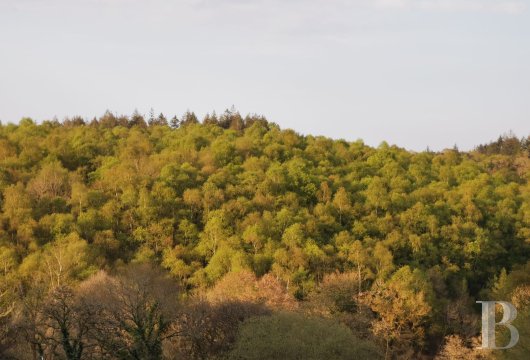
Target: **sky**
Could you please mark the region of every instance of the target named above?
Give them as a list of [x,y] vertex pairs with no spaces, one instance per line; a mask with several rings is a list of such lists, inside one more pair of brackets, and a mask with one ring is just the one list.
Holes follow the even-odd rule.
[[77,115],[89,118],[103,114],[107,109],[118,114],[130,114],[136,109],[145,114],[152,108],[169,116],[191,110],[201,116],[213,110],[220,113],[233,105],[243,114],[254,113],[265,115],[269,120],[304,134],[321,135],[353,141],[359,139],[375,147],[383,141],[413,150],[440,150],[456,145],[465,151],[511,130],[520,136],[530,135],[530,0],[135,0],[0,0],[0,122],[15,122],[26,116],[41,120]]

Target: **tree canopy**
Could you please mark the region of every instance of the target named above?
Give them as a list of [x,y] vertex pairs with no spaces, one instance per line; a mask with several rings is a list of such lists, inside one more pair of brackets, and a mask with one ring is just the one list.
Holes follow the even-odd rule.
[[[506,138],[469,152],[454,150],[414,152],[384,143],[375,148],[362,143],[295,133],[254,114],[243,117],[233,108],[220,115],[208,114],[202,123],[189,111],[180,118],[153,114],[146,120],[137,111],[131,116],[119,116],[109,112],[89,122],[76,118],[38,123],[26,117],[16,124],[0,125],[0,337],[0,353],[21,347],[5,339],[14,339],[9,324],[36,313],[39,324],[23,321],[19,327],[35,353],[83,359],[82,346],[97,346],[101,354],[164,353],[163,340],[175,344],[172,333],[179,315],[164,311],[157,293],[135,298],[149,305],[139,319],[157,330],[139,345],[133,327],[101,302],[92,306],[78,290],[85,283],[117,290],[104,301],[117,303],[141,290],[139,270],[126,272],[128,267],[149,263],[179,290],[175,296],[179,302],[195,296],[206,296],[207,307],[184,307],[196,315],[202,311],[216,311],[220,299],[231,304],[250,302],[273,310],[301,308],[341,322],[355,332],[353,336],[341,328],[329,328],[345,339],[351,336],[372,340],[385,353],[403,357],[432,356],[444,343],[444,336],[452,335],[450,346],[469,344],[479,329],[474,325],[478,309],[472,300],[498,292],[520,299],[528,281],[517,277],[530,259],[530,200],[528,139]],[[75,321],[105,312],[108,323],[94,323],[94,327],[123,327],[124,337],[111,343],[82,342],[91,330],[76,326],[67,340],[41,334],[44,325],[58,330],[66,314],[40,306],[51,297],[57,300],[49,306],[70,305]],[[246,323],[236,353],[253,359],[246,348],[258,341],[250,329],[265,329],[271,321],[288,321],[282,317]],[[111,277],[94,282],[101,270]],[[515,285],[502,277],[517,271],[510,279]],[[358,333],[360,321],[368,326]],[[248,314],[264,314],[256,308]],[[229,296],[231,287],[240,289]],[[228,322],[237,328],[239,321]]]

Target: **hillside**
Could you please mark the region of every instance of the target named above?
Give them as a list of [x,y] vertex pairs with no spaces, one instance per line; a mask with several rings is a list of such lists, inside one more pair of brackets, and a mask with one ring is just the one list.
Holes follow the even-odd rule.
[[[203,359],[221,357],[255,359],[267,326],[294,326],[309,343],[320,337],[308,329],[322,328],[336,340],[337,360],[354,356],[409,358],[445,356],[453,350],[469,359],[487,356],[471,348],[479,333],[477,300],[490,298],[519,299],[521,342],[527,341],[529,308],[527,297],[530,286],[530,198],[528,141],[483,145],[470,153],[449,149],[439,152],[412,152],[384,143],[375,149],[362,143],[296,134],[258,116],[243,117],[229,110],[219,117],[212,115],[200,123],[192,112],[168,121],[163,115],[146,121],[140,114],[118,117],[109,113],[87,124],[81,118],[36,123],[30,119],[0,127],[0,357],[57,359],[126,358],[144,359],[179,358]],[[305,349],[281,332],[272,341],[280,347]],[[518,359],[520,347],[502,356]],[[349,353],[348,344],[354,344],[358,352]],[[319,351],[328,354],[326,344]]]

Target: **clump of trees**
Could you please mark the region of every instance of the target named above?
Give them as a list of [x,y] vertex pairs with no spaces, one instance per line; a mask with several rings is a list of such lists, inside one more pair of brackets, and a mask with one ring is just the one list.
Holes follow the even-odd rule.
[[[515,359],[528,351],[527,335],[530,240],[529,142],[510,136],[467,153],[454,149],[414,153],[383,143],[375,149],[362,143],[296,134],[256,115],[243,116],[233,108],[220,115],[210,113],[201,121],[190,110],[180,117],[150,114],[117,115],[109,112],[88,122],[79,117],[37,123],[27,117],[16,124],[0,125],[0,358],[35,359],[167,359],[256,358],[265,353],[268,358],[320,358],[324,353],[333,358],[407,358],[496,357]],[[519,309],[520,346],[502,354],[477,352],[474,348],[480,328],[478,299],[510,299]],[[269,333],[271,326],[282,330]],[[268,341],[277,345],[266,349]]]
[[383,358],[376,346],[370,342],[357,339],[346,326],[326,319],[306,317],[295,313],[279,313],[271,316],[255,317],[246,321],[241,328],[239,337],[229,355],[227,359],[241,359],[250,360],[269,359],[273,360],[292,359],[306,359],[310,360],[329,359],[379,359]]
[[516,155],[527,152],[530,148],[530,136],[519,138],[512,132],[501,136],[495,141],[485,144],[477,145],[476,150],[484,154],[488,154],[490,155],[495,154],[512,155]]

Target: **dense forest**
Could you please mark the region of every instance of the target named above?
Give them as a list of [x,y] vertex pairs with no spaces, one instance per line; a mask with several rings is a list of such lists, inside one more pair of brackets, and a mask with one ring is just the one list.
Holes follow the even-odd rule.
[[[162,114],[118,116],[109,112],[89,122],[77,117],[38,123],[26,117],[17,124],[0,125],[0,359],[463,359],[527,359],[530,353],[530,139],[509,135],[465,153],[457,150],[413,152],[383,143],[375,148],[362,143],[296,134],[256,115],[241,116],[236,110],[228,110],[221,115],[209,114],[200,122],[193,112],[168,119]],[[509,351],[487,351],[477,349],[480,339],[480,306],[475,300],[510,300],[518,309],[519,344]],[[501,346],[506,334],[501,332],[498,341]]]

